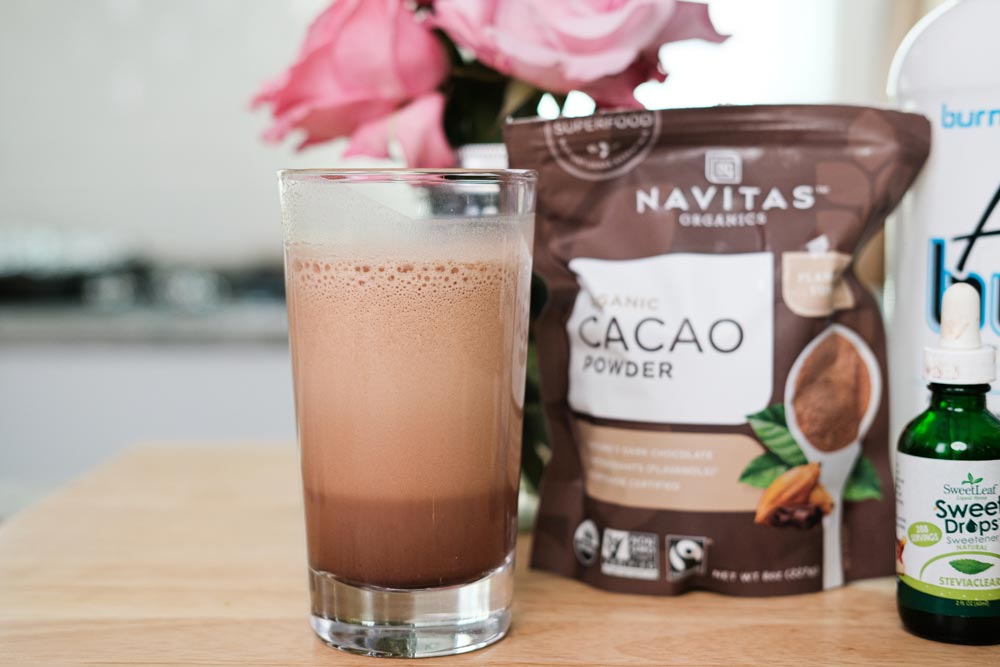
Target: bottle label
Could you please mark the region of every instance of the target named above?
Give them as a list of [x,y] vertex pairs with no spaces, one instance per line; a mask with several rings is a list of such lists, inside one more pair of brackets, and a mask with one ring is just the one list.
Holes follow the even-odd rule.
[[970,606],[986,606],[1000,598],[1000,460],[972,461],[941,460],[898,453],[896,463],[897,524],[896,568],[900,580],[915,590]]

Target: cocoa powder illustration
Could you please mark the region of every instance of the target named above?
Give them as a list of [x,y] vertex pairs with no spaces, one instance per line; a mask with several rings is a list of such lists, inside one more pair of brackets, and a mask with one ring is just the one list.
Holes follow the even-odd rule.
[[799,428],[811,444],[820,450],[830,452],[846,447],[857,439],[860,425],[869,404],[871,393],[871,380],[867,366],[854,345],[846,337],[835,333],[822,341],[806,359],[796,380],[793,404]]

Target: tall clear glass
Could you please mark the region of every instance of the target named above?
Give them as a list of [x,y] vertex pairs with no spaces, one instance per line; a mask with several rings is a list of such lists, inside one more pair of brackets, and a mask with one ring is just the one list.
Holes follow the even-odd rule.
[[502,639],[510,623],[534,211],[535,173],[529,171],[305,170],[279,172],[284,239],[286,286],[307,531],[313,629],[325,642],[344,650],[371,655],[420,657],[461,653]]

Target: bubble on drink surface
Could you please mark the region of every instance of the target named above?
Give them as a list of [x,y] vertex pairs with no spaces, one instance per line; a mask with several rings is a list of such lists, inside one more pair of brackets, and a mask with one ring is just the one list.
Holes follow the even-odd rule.
[[293,270],[291,278],[296,299],[318,300],[345,299],[363,299],[373,307],[404,303],[407,296],[419,293],[422,300],[445,303],[461,299],[479,289],[502,285],[514,280],[517,272],[514,262],[498,260],[482,260],[474,261],[437,259],[430,261],[393,260],[388,258],[354,260],[320,257],[295,257],[290,263]]

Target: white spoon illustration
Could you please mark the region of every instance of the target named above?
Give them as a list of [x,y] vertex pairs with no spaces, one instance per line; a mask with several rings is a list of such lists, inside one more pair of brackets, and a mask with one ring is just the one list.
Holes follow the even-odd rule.
[[[807,461],[819,463],[821,468],[819,481],[835,501],[833,509],[822,521],[823,533],[823,589],[843,586],[842,537],[843,490],[861,451],[861,443],[872,424],[881,400],[881,373],[877,359],[865,341],[852,330],[836,323],[827,328],[804,348],[792,366],[785,386],[784,399],[786,419],[790,433],[799,445]],[[850,443],[832,451],[826,451],[815,446],[804,433],[797,418],[794,402],[798,377],[806,361],[819,345],[833,335],[839,335],[852,345],[861,359],[868,373],[870,389],[868,403],[857,429],[857,434]],[[845,414],[843,419],[851,419],[851,415]]]

